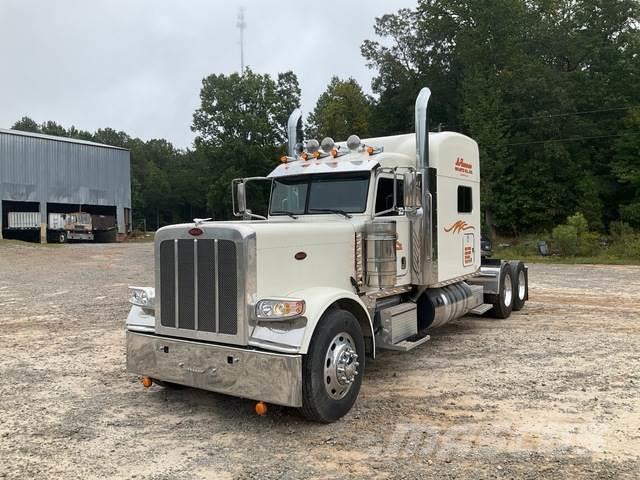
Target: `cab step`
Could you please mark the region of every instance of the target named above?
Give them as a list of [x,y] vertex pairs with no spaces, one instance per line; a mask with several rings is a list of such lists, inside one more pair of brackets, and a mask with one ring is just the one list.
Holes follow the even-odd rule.
[[468,312],[475,315],[482,315],[487,312],[493,308],[493,304],[480,304]]
[[404,340],[399,342],[395,344],[382,344],[378,345],[379,348],[387,350],[401,351],[405,352],[413,349],[425,343],[431,339],[430,335],[425,335],[414,340],[410,339]]

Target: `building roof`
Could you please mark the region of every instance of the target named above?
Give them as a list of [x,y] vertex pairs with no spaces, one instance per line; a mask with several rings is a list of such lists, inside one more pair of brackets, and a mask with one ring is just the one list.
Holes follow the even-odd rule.
[[4,134],[28,137],[37,138],[54,141],[86,145],[96,147],[106,148],[120,150],[129,150],[124,148],[78,139],[35,133],[16,130],[8,129],[0,129],[0,134]]

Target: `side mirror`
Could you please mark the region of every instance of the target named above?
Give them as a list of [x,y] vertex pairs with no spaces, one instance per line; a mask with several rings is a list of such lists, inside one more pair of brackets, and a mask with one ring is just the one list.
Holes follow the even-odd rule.
[[246,195],[245,182],[239,182],[236,186],[237,197],[238,203],[238,213],[243,214],[245,213],[247,209]]
[[405,208],[418,209],[421,205],[421,193],[419,184],[417,180],[417,176],[415,171],[411,171],[403,174],[404,194],[404,204]]

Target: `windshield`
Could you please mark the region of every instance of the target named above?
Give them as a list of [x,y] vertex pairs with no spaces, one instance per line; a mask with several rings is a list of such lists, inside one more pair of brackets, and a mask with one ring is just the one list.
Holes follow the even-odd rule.
[[366,209],[366,205],[370,174],[369,172],[334,175],[324,174],[276,178],[273,183],[270,210],[270,215],[301,214],[317,214],[335,210],[347,213],[363,213]]

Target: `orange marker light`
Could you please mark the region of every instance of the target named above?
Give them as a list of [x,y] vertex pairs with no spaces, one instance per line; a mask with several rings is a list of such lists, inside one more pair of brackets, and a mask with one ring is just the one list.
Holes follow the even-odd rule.
[[288,161],[287,157],[285,156],[283,156],[280,158],[281,162],[286,164]]
[[313,157],[315,158],[319,158],[320,157],[320,153],[321,152],[317,151],[313,153]]
[[267,412],[267,405],[262,401],[261,401],[256,404],[255,409],[256,413],[260,416],[265,416]]
[[307,160],[309,159],[309,155],[306,153],[304,153],[301,155],[302,159]]
[[144,388],[148,388],[152,386],[153,382],[151,378],[146,376],[142,378],[142,383],[144,387]]
[[336,158],[338,155],[338,150],[335,148],[333,148],[330,153],[333,158]]
[[373,155],[374,151],[374,148],[370,146],[367,147],[367,152],[369,155]]

